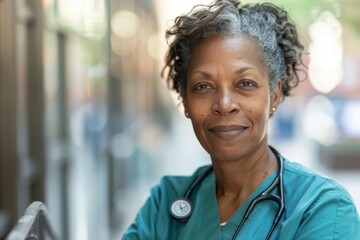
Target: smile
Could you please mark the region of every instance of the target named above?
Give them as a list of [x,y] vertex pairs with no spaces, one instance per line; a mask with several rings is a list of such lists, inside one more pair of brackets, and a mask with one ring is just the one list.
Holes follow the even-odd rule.
[[229,126],[218,126],[211,128],[208,129],[215,137],[221,140],[226,141],[232,140],[236,138],[242,134],[247,128],[247,127],[236,125],[231,125]]

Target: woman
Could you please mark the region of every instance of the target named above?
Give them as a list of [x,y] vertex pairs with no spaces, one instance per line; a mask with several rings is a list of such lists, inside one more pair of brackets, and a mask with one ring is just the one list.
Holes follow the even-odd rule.
[[285,159],[274,149],[268,146],[267,132],[269,119],[275,112],[282,100],[290,94],[291,89],[297,85],[299,80],[296,72],[301,64],[301,55],[304,47],[299,43],[295,26],[289,22],[285,11],[271,4],[254,4],[241,6],[238,1],[232,0],[215,1],[211,6],[197,6],[188,14],[177,18],[173,27],[167,31],[167,37],[171,41],[164,70],[168,69],[168,81],[174,90],[181,95],[186,117],[192,121],[194,131],[203,148],[209,153],[212,162],[211,167],[201,167],[191,177],[164,177],[159,185],[152,189],[151,195],[138,214],[137,218],[124,235],[122,239],[306,239],[360,239],[360,224],[359,217],[351,197],[345,189],[333,180],[319,175],[298,164]]

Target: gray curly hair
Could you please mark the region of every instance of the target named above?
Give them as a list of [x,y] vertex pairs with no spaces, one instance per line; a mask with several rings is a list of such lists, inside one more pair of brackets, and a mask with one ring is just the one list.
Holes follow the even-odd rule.
[[298,35],[294,24],[290,23],[286,11],[270,3],[241,5],[239,1],[233,0],[218,0],[210,5],[197,5],[188,14],[177,17],[174,24],[170,29],[166,31],[166,37],[170,42],[169,49],[166,56],[166,63],[161,75],[163,76],[168,68],[167,77],[168,86],[184,97],[186,86],[188,63],[192,51],[202,39],[215,35],[220,35],[225,36],[243,34],[255,38],[263,53],[263,60],[268,67],[269,75],[270,92],[273,93],[279,79],[282,83],[282,97],[289,96],[292,88],[298,85],[299,79],[297,72],[302,64],[301,55],[304,48],[298,39]]

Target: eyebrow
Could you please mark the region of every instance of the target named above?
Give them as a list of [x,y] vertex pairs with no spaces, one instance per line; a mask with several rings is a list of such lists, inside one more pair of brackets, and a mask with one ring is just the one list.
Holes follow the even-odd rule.
[[197,74],[199,74],[206,78],[211,78],[212,76],[210,73],[199,70],[197,70],[192,72],[188,75],[191,76]]
[[[213,75],[209,73],[201,70],[196,70],[192,72],[188,75],[191,76],[195,74],[199,74],[206,78],[211,78],[212,76]],[[234,72],[235,74],[239,75],[245,72],[245,71],[255,69],[252,67],[244,67],[239,69]]]
[[251,67],[244,67],[242,68],[241,68],[235,71],[236,74],[241,74],[248,70],[252,70],[255,68]]

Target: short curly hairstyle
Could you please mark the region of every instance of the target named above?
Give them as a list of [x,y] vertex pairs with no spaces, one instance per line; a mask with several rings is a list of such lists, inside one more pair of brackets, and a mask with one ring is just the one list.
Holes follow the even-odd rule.
[[169,43],[169,48],[165,60],[165,65],[161,74],[163,78],[166,72],[166,79],[169,87],[179,93],[182,98],[185,96],[187,74],[189,59],[194,48],[205,38],[216,35],[226,36],[244,34],[256,39],[263,52],[264,63],[268,66],[270,91],[272,95],[279,79],[282,83],[282,98],[289,96],[292,89],[298,85],[299,79],[297,72],[303,64],[301,57],[304,50],[304,46],[300,43],[295,25],[291,23],[286,11],[276,5],[269,3],[240,5],[242,4],[236,0],[217,0],[209,5],[196,5],[187,15],[182,15],[176,18],[173,26],[166,31],[166,37]]

